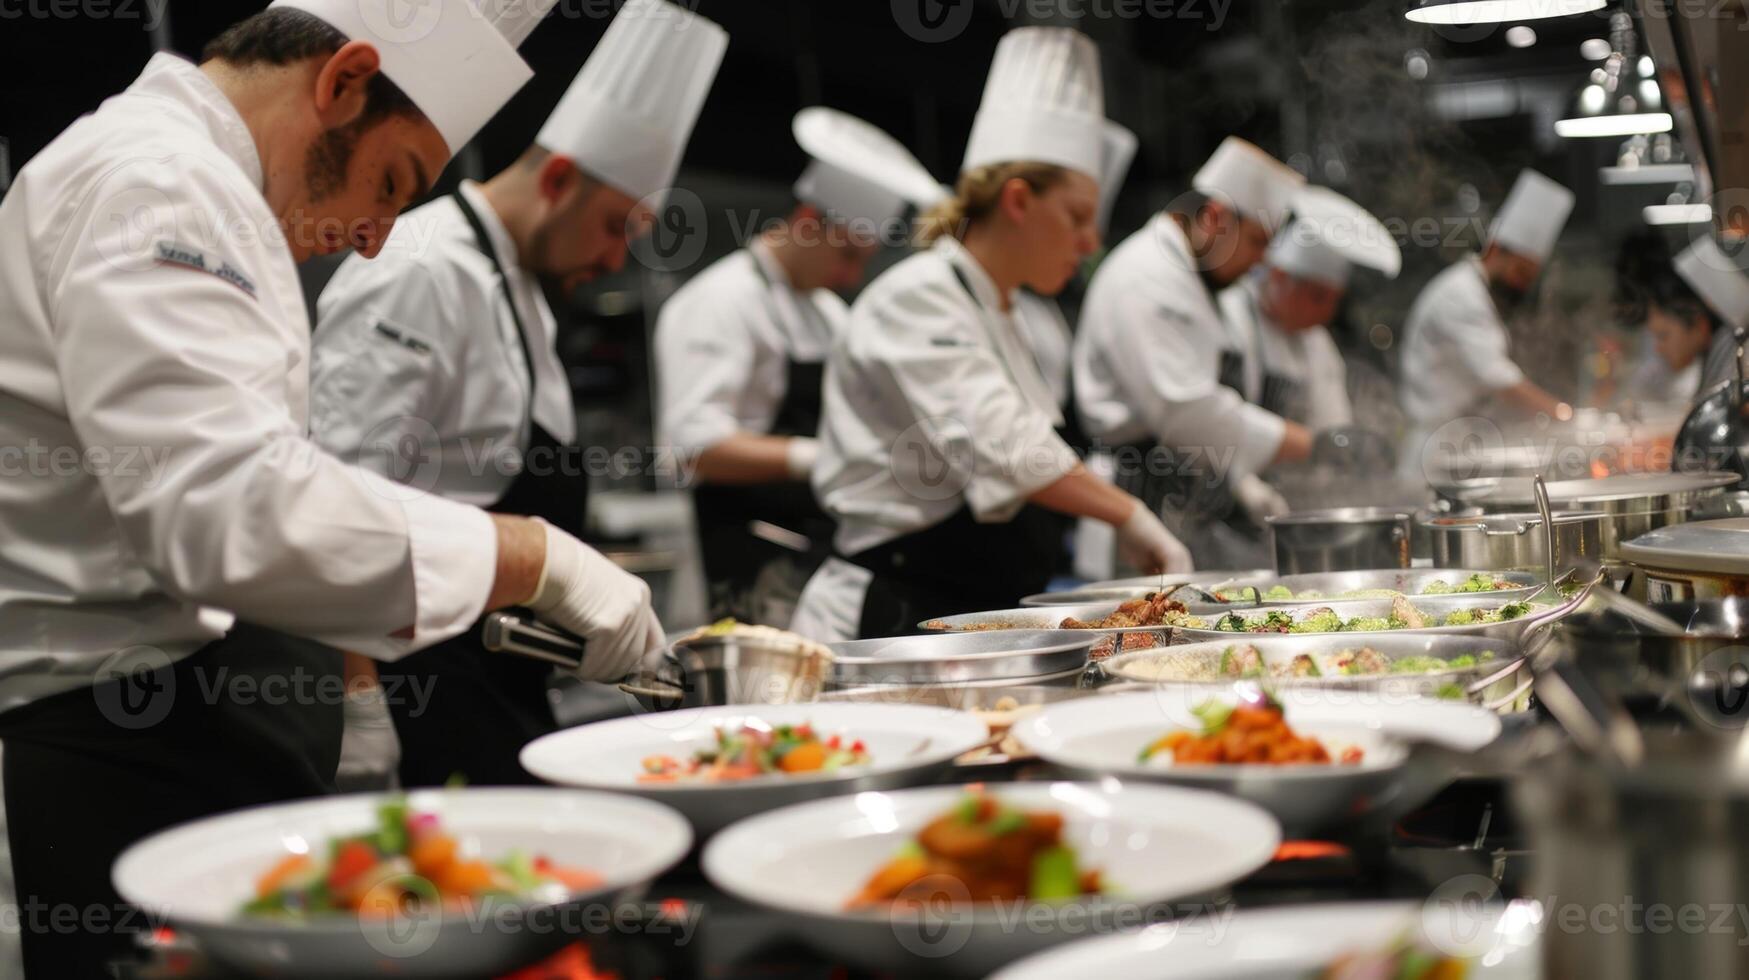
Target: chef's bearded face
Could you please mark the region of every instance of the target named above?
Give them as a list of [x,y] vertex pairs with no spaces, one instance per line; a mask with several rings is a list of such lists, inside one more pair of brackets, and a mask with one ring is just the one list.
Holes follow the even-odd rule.
[[1263,223],[1242,214],[1226,203],[1211,199],[1196,210],[1194,221],[1196,233],[1192,237],[1203,274],[1221,288],[1236,281],[1257,265],[1265,256],[1272,234]]
[[296,261],[353,247],[368,258],[381,251],[398,213],[428,192],[431,181],[447,163],[449,151],[440,133],[381,71],[378,49],[367,43],[351,41],[321,20],[299,10],[274,7],[234,25],[207,46],[202,67],[234,93],[243,93],[251,119],[263,124],[264,194],[280,222]]
[[825,213],[813,205],[800,204],[790,213],[783,226],[785,237],[799,247],[787,250],[787,265],[795,287],[800,290],[825,289],[839,291],[853,290],[865,279],[868,266],[880,249],[878,231],[865,219],[845,220],[840,216]]
[[1515,299],[1522,299],[1530,294],[1541,274],[1542,264],[1537,259],[1507,249],[1491,242],[1484,251],[1483,263],[1488,272],[1491,285]]
[[532,243],[525,263],[535,274],[567,293],[588,282],[623,269],[631,242],[650,230],[654,219],[647,207],[620,190],[581,171],[571,159],[534,146],[518,165],[536,181],[540,212],[532,234]]

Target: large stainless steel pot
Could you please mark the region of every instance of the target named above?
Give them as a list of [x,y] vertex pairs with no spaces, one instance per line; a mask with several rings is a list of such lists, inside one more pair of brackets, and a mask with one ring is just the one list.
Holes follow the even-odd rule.
[[1544,976],[1593,980],[1749,976],[1749,928],[1741,914],[1749,880],[1749,779],[1737,763],[1735,742],[1702,735],[1647,732],[1643,764],[1632,768],[1567,750],[1540,761],[1514,782],[1514,797],[1535,854],[1530,892],[1555,904],[1543,909]]
[[1612,692],[1630,703],[1651,701],[1655,707],[1673,704],[1699,723],[1724,732],[1743,720],[1749,651],[1749,598],[1710,601],[1658,603],[1650,607],[1687,628],[1686,634],[1672,636],[1651,632],[1629,617],[1610,609],[1588,610],[1569,617],[1561,623],[1556,640],[1567,645],[1575,662],[1599,688]]
[[1620,557],[1632,564],[1644,576],[1647,601],[1685,601],[1749,596],[1749,518],[1733,518],[1664,527],[1623,544]]
[[1268,518],[1268,523],[1277,572],[1282,575],[1387,568],[1408,568],[1411,563],[1410,544],[1411,514],[1406,511],[1384,508],[1343,508],[1331,510],[1302,512]]
[[[1433,565],[1443,568],[1473,568],[1541,572],[1547,567],[1547,547],[1542,517],[1534,513],[1510,513],[1506,514],[1424,518],[1420,526],[1431,540]],[[1554,566],[1558,572],[1575,566],[1582,559],[1602,561],[1605,514],[1598,513],[1561,512],[1554,515]]]
[[[1738,481],[1738,475],[1710,472],[1618,475],[1594,479],[1554,481],[1546,484],[1550,504],[1561,511],[1594,512],[1608,515],[1602,526],[1602,557],[1608,561],[1618,558],[1621,544],[1659,528],[1689,520],[1696,510],[1721,497]],[[1491,514],[1527,513],[1535,510],[1536,502],[1530,479],[1503,479],[1484,489],[1434,488],[1460,509],[1452,510],[1459,517],[1472,509]]]

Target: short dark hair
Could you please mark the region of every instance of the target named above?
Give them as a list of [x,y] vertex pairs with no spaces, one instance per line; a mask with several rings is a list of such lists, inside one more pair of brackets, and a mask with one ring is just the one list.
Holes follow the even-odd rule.
[[1650,301],[1688,326],[1698,320],[1708,323],[1716,333],[1722,326],[1722,320],[1687,282],[1671,271],[1664,271],[1654,282],[1650,291]]
[[[237,67],[266,65],[283,66],[310,58],[331,56],[349,41],[344,34],[321,19],[299,9],[279,7],[267,9],[232,26],[208,44],[203,53],[203,61],[220,60]],[[421,116],[421,112],[409,97],[383,73],[379,72],[368,83],[366,109],[357,123],[367,125],[393,115]]]

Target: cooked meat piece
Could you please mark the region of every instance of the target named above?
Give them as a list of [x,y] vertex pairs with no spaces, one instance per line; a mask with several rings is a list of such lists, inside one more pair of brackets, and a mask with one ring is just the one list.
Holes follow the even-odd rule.
[[1060,629],[1120,629],[1169,626],[1174,624],[1169,620],[1188,614],[1188,607],[1183,603],[1169,598],[1163,593],[1153,593],[1144,598],[1124,602],[1111,614],[1101,619],[1089,622],[1069,617],[1062,621]]
[[1421,629],[1427,626],[1426,617],[1405,597],[1400,595],[1392,599],[1392,618],[1402,621],[1410,629]]

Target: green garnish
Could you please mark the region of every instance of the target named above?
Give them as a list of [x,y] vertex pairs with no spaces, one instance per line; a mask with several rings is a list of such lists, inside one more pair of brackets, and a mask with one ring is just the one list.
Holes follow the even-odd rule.
[[1220,701],[1211,700],[1193,707],[1192,712],[1202,724],[1204,737],[1216,734],[1223,729],[1229,720],[1234,709],[1233,705]]
[[1029,891],[1029,898],[1044,901],[1070,899],[1081,896],[1080,878],[1075,852],[1068,847],[1059,846],[1040,851],[1033,861]]

